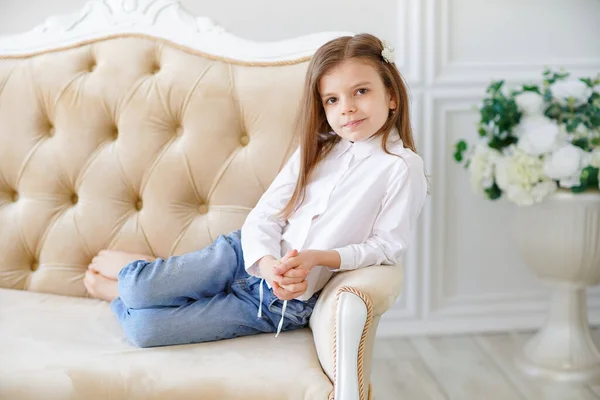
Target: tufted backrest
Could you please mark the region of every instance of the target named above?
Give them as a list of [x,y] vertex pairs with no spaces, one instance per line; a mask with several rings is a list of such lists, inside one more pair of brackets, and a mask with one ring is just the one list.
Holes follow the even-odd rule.
[[26,57],[0,58],[0,287],[4,287],[76,296],[87,296],[82,280],[91,259],[102,249],[119,249],[162,257],[192,251],[209,244],[219,235],[241,227],[246,216],[297,146],[292,132],[307,67],[307,60],[286,65],[252,66],[213,58],[148,37],[121,36],[105,39],[64,49]]

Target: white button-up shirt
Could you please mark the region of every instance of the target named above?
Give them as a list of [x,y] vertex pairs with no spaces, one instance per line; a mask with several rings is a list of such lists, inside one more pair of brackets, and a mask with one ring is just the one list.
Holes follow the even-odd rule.
[[[427,182],[421,157],[403,146],[395,130],[388,139],[388,151],[401,157],[386,154],[381,147],[381,136],[353,143],[343,138],[315,168],[306,189],[305,201],[286,221],[275,216],[286,205],[294,190],[300,167],[300,152],[299,147],[279,173],[247,218],[242,228],[241,239],[245,267],[249,274],[260,277],[257,261],[267,255],[280,259],[290,250],[336,250],[342,259],[339,271],[349,270],[379,264],[395,265],[409,246],[409,238],[423,207],[427,192]],[[307,291],[297,299],[306,301],[315,293],[323,288],[336,270],[318,265],[309,272]]]

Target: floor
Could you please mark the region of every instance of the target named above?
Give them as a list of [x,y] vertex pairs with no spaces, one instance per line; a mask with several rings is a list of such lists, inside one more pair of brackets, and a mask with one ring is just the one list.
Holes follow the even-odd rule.
[[[574,386],[535,381],[527,378],[520,373],[513,364],[512,357],[534,333],[531,332],[513,332],[501,334],[487,334],[464,336],[424,337],[387,339],[378,339],[375,343],[372,377],[374,400],[549,400],[600,400],[600,384],[596,385]],[[600,349],[600,330],[596,328],[593,332],[594,341]]]

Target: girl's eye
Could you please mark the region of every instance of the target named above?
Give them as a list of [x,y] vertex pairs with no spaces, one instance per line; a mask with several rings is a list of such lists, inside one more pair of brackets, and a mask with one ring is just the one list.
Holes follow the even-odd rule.
[[362,95],[367,93],[368,91],[368,89],[364,88],[359,89],[357,90],[357,94],[358,94]]
[[333,98],[330,98],[326,100],[326,104],[330,104],[328,105],[334,104],[337,99],[332,97]]

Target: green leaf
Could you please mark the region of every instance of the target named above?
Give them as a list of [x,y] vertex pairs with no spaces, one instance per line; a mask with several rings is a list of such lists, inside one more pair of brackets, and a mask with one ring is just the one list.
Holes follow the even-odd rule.
[[544,86],[548,86],[553,84],[554,83],[558,80],[562,80],[566,78],[571,74],[567,72],[560,73],[556,73],[549,70],[548,70],[544,72]]
[[589,87],[592,88],[594,87],[594,83],[592,79],[590,78],[581,78],[579,79]]
[[489,188],[485,190],[485,192],[490,200],[495,200],[501,197],[502,193],[501,189],[497,186],[496,182],[494,182],[494,184]]
[[584,137],[583,137],[573,140],[572,144],[575,146],[579,147],[584,150],[589,150],[589,142],[588,138]]
[[591,188],[597,188],[599,184],[598,178],[599,168],[588,166],[582,170],[580,181],[581,185],[571,188],[572,193],[581,193]]
[[487,136],[487,132],[484,128],[480,128],[478,131],[480,137],[483,137]]
[[574,187],[571,188],[571,192],[574,193],[581,193],[586,191],[587,189],[587,185],[583,184],[582,185]]
[[589,119],[591,124],[596,127],[600,126],[600,108],[590,115]]
[[529,91],[537,93],[541,95],[542,94],[538,86],[536,85],[523,85],[523,92]]
[[580,117],[576,117],[567,121],[566,128],[567,132],[571,133],[575,132],[575,131],[578,126],[582,121]]
[[596,137],[591,139],[591,143],[592,147],[595,147],[600,146],[600,137]]
[[600,168],[590,166],[585,168],[582,172],[582,176],[587,172],[587,183],[592,187],[596,187],[600,184],[599,179]]
[[518,140],[519,139],[513,136],[507,136],[506,138],[502,139],[496,136],[492,138],[488,144],[488,146],[499,151],[508,146],[517,142]]
[[461,152],[467,150],[467,144],[464,140],[460,140],[457,144],[456,146],[457,150]]
[[499,80],[501,81],[493,81],[488,87],[486,91],[489,93],[495,94],[496,93],[500,90],[504,83],[504,80]]
[[544,114],[545,114],[545,116],[552,119],[556,119],[560,116],[561,112],[561,108],[559,104],[555,103],[552,103],[546,110]]

